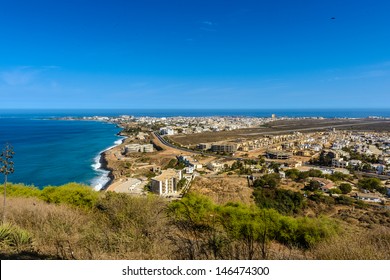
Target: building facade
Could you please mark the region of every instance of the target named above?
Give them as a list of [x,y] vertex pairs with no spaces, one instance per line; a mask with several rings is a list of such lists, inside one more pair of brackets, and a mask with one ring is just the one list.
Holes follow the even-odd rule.
[[179,170],[170,169],[166,170],[163,170],[161,174],[151,179],[151,190],[152,192],[162,196],[167,195],[173,194],[177,192],[177,184],[182,177],[181,171]]

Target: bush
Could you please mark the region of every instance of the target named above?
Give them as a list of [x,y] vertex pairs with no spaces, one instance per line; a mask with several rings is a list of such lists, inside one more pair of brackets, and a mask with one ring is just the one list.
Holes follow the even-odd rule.
[[272,174],[267,174],[259,178],[254,181],[253,185],[255,188],[264,187],[276,188],[279,184],[280,182],[280,178],[279,174],[275,173],[270,173]]
[[22,184],[7,184],[7,194],[11,197],[35,197],[49,203],[53,203],[57,204],[62,203],[87,209],[91,209],[95,204],[100,194],[88,186],[76,183],[68,183],[68,184],[61,186],[56,187],[52,186],[48,186],[41,190],[33,186],[26,186]]
[[71,183],[58,187],[53,187],[49,186],[44,188],[41,192],[40,198],[45,201],[49,203],[56,203],[54,204],[64,203],[75,206],[83,208],[90,209],[95,205],[99,196],[99,193],[95,191],[90,187],[82,185],[75,183]]
[[323,195],[322,193],[315,193],[311,195],[308,198],[313,201],[317,203],[323,203],[329,206],[335,204],[335,201],[333,197]]
[[298,228],[296,234],[296,240],[298,245],[304,248],[309,248],[321,241],[330,237],[337,233],[339,228],[337,224],[333,221],[327,218],[322,217],[315,219],[310,219],[306,217],[296,219],[298,223]]
[[41,192],[39,189],[33,186],[26,186],[22,184],[7,184],[7,195],[11,197],[39,197]]
[[382,187],[381,181],[377,178],[363,178],[358,181],[358,187],[361,189],[366,189],[372,191],[376,190],[377,191],[383,194],[386,194],[386,188]]
[[0,227],[0,246],[6,249],[14,249],[18,252],[23,251],[21,250],[31,249],[32,247],[32,240],[33,240],[32,236],[29,232],[14,225],[7,223],[6,224],[2,224]]
[[329,190],[330,194],[342,194],[342,191],[338,188],[334,188]]
[[350,184],[346,183],[341,183],[343,184],[340,184],[339,188],[343,194],[347,194],[351,192],[352,190],[352,186]]
[[338,181],[340,181],[348,179],[349,175],[345,174],[341,172],[335,172],[331,175],[327,175],[326,177],[331,180],[335,182]]
[[348,205],[352,205],[354,201],[353,199],[344,195],[340,195],[342,196],[337,197],[335,200],[337,204]]
[[272,208],[283,214],[291,214],[300,212],[305,206],[304,200],[304,196],[298,192],[294,192],[290,190],[276,189],[259,189],[255,190],[253,194],[255,199],[256,205],[262,208]]
[[286,177],[291,179],[294,180],[298,179],[299,177],[300,171],[297,169],[289,169],[285,171],[285,173]]
[[316,191],[320,189],[321,185],[318,181],[314,180],[311,180],[308,185],[305,186],[304,190],[312,191]]

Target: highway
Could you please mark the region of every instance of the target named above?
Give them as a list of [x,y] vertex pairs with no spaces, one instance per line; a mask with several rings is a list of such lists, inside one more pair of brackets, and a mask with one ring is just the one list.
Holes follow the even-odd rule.
[[209,154],[199,151],[197,151],[181,147],[176,146],[170,143],[164,139],[164,137],[159,134],[157,133],[159,132],[153,132],[153,133],[160,142],[165,145],[171,148],[183,151],[201,155],[215,157],[222,158],[230,160],[244,160],[244,158],[227,156],[220,155],[214,154]]

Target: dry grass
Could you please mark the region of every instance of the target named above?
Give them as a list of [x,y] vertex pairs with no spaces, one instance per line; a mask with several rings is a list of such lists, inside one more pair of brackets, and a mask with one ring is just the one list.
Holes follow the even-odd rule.
[[[83,210],[70,206],[49,204],[34,198],[7,198],[7,221],[23,230],[27,231],[32,237],[32,246],[21,251],[13,247],[2,247],[0,253],[1,259],[165,259],[180,258],[170,237],[177,234],[177,229],[171,225],[166,213],[166,202],[157,197],[139,198],[113,193],[105,193],[100,199],[96,207],[91,210]],[[353,217],[349,217],[342,222],[344,229],[342,234],[320,243],[309,251],[283,246],[276,242],[270,243],[268,258],[273,259],[390,259],[390,227],[378,224],[371,224],[370,228],[362,227],[361,223],[354,225],[348,221]],[[223,204],[229,201],[242,202],[248,204],[253,203],[251,197],[251,189],[247,188],[242,178],[237,178],[237,184],[229,184],[222,178],[202,178],[194,183],[193,188],[204,192],[218,204]],[[353,219],[356,223],[360,220],[355,217]],[[363,210],[357,213],[362,214]]]
[[[26,254],[36,254],[35,258],[40,258],[39,255],[43,255],[47,258],[61,259],[169,259],[169,251],[168,240],[164,237],[165,216],[164,212],[165,204],[159,200],[147,198],[134,198],[127,196],[115,196],[115,199],[109,198],[103,198],[98,209],[88,212],[64,205],[57,205],[49,204],[33,198],[8,198],[7,220],[32,234],[33,238],[33,249]],[[17,252],[1,250],[3,254],[11,255]],[[21,255],[15,255],[10,258],[25,258]]]
[[351,232],[346,233],[343,235],[335,237],[320,244],[312,250],[313,258],[323,260],[390,260],[390,229],[387,227],[376,227],[378,228],[368,230]]
[[205,142],[213,142],[234,140],[238,138],[255,139],[261,135],[272,134],[281,134],[292,133],[292,131],[304,131],[308,132],[313,131],[319,131],[328,129],[334,127],[344,130],[371,131],[390,131],[389,121],[385,120],[377,120],[359,119],[355,120],[333,119],[304,119],[298,120],[292,119],[290,120],[280,120],[269,123],[264,127],[240,129],[231,131],[209,132],[184,135],[169,136],[175,142],[184,145],[193,145]]
[[240,202],[244,204],[255,204],[252,197],[253,189],[248,187],[248,183],[246,178],[213,178],[197,177],[191,185],[191,191],[204,195],[212,199],[213,202],[217,204],[225,204],[228,202]]

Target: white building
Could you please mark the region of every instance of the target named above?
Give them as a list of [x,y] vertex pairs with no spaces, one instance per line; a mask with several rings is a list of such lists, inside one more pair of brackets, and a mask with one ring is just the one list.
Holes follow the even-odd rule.
[[168,127],[163,127],[162,129],[161,127],[159,131],[160,135],[174,135],[175,133],[175,132],[172,128]]
[[224,164],[223,164],[219,162],[211,162],[207,164],[207,168],[213,171],[220,171],[224,168]]
[[131,153],[142,152],[153,152],[153,144],[129,144],[125,146],[125,154]]
[[346,168],[349,164],[349,162],[344,160],[343,158],[337,159],[338,158],[333,158],[332,161],[332,165],[333,167],[342,168]]
[[163,170],[161,174],[151,179],[151,191],[157,194],[162,195],[166,195],[173,194],[177,192],[177,185],[178,181],[182,179],[182,174],[180,170],[170,169],[166,170]]

